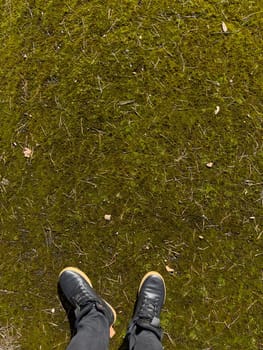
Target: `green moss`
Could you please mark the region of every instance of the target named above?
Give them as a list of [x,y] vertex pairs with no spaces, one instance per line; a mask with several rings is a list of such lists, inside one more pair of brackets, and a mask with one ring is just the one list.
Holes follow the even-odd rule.
[[[23,349],[64,349],[69,339],[68,325],[56,295],[57,274],[66,265],[76,265],[85,270],[100,293],[115,306],[118,314],[117,335],[111,342],[116,348],[125,333],[140,279],[147,270],[158,270],[164,275],[167,286],[167,300],[162,317],[165,347],[183,349],[259,349],[262,345],[261,308],[262,208],[262,71],[260,61],[262,46],[262,14],[257,1],[158,1],[113,1],[109,4],[98,0],[87,2],[78,0],[69,2],[55,1],[7,1],[0,5],[0,74],[1,145],[0,156],[0,233],[2,261],[0,321],[4,326],[10,321],[21,333],[20,341]],[[24,146],[33,149],[33,158],[26,159],[23,153]],[[175,275],[169,275],[164,267],[168,264],[175,269]],[[105,213],[113,215],[110,223],[104,220]],[[222,21],[227,25],[228,33],[222,33]],[[212,169],[205,165],[213,161]]]

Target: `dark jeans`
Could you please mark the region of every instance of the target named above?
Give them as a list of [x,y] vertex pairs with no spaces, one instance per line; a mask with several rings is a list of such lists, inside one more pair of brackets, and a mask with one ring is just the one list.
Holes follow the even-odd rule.
[[[67,350],[107,350],[109,347],[109,323],[105,316],[94,307],[87,314],[82,316],[81,319],[77,321],[77,334],[72,338]],[[149,329],[146,329],[142,326],[133,325],[128,332],[123,343],[120,348],[122,350],[163,350],[161,343],[158,335]]]

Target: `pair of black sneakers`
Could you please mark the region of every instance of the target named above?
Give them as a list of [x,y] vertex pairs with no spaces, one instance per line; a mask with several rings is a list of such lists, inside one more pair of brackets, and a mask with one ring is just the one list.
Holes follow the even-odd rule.
[[[102,312],[108,321],[111,331],[116,320],[116,313],[113,307],[97,294],[92,285],[91,281],[85,273],[77,268],[73,267],[67,267],[60,272],[58,283],[58,294],[62,304],[67,314],[70,324],[71,336],[75,336],[76,332],[77,321],[81,318],[83,313],[87,314],[89,310],[95,305],[96,309],[100,312]],[[142,322],[155,329],[159,328],[160,324],[160,317],[161,309],[164,303],[166,293],[164,279],[158,272],[152,271],[145,275],[142,279],[138,290],[137,297],[132,318],[130,325]]]

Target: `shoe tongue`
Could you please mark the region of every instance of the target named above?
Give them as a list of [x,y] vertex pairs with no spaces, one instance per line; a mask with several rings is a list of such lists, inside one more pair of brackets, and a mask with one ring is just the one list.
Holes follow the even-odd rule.
[[143,329],[145,326],[146,325],[150,325],[154,327],[160,327],[160,319],[154,316],[152,319],[148,318],[139,318],[136,323],[136,324],[142,327]]
[[160,325],[160,319],[154,316],[151,322],[151,325],[155,327],[159,327]]

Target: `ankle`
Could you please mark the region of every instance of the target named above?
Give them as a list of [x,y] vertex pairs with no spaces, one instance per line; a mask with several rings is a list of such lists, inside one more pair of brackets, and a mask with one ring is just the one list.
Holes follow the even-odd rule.
[[96,317],[105,319],[106,321],[109,325],[110,327],[110,322],[107,316],[107,313],[104,306],[101,304],[97,302],[90,302],[79,310],[77,311],[76,320],[76,324],[78,324],[83,318],[90,317]]
[[138,318],[140,319],[136,319],[131,322],[128,328],[128,332],[126,332],[130,335],[138,335],[140,332],[145,331],[149,331],[155,334],[159,340],[161,340],[163,336],[163,334],[162,327],[161,329],[159,318],[157,323],[155,320],[152,321],[145,319]]

